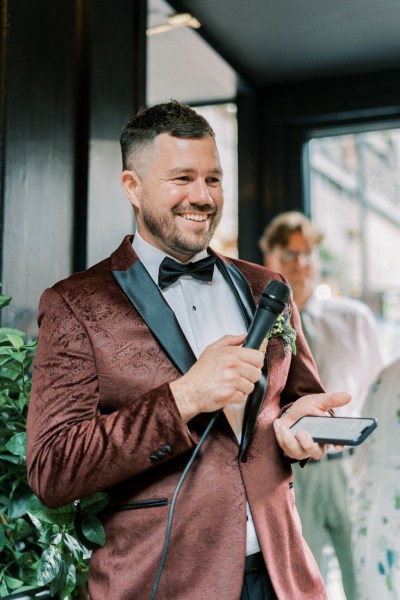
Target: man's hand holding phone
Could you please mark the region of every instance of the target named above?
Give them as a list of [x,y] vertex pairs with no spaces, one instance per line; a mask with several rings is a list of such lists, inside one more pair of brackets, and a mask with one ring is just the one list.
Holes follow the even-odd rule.
[[326,448],[326,443],[317,443],[306,429],[301,429],[295,433],[290,429],[300,418],[308,416],[317,416],[331,418],[329,410],[349,403],[351,399],[351,395],[346,392],[337,392],[329,394],[325,393],[308,395],[298,399],[282,417],[275,420],[274,425],[277,442],[288,457],[297,460],[302,460],[310,457],[316,460],[320,460],[324,455]]

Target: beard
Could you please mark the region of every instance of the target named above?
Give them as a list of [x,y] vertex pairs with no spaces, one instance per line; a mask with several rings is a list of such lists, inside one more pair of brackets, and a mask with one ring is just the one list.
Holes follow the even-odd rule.
[[190,257],[207,248],[222,217],[222,211],[213,205],[190,206],[184,210],[188,211],[193,210],[193,212],[207,212],[212,220],[207,231],[191,232],[186,232],[180,231],[179,226],[175,220],[181,218],[176,216],[182,211],[182,207],[176,208],[165,214],[160,214],[159,210],[155,210],[144,203],[142,207],[142,216],[143,222],[149,232],[155,238],[166,248],[170,250],[171,254],[186,255]]

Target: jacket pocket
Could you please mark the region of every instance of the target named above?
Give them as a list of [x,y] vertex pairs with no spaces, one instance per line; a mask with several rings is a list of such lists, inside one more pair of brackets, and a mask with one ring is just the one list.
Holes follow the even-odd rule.
[[128,510],[132,510],[148,508],[159,507],[168,505],[168,498],[160,498],[158,499],[152,499],[142,500],[130,503],[114,504],[106,507],[105,512],[116,512]]

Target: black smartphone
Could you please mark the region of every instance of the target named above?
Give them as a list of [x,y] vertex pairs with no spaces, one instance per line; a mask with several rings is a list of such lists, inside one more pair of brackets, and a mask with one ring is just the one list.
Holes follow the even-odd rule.
[[313,438],[317,443],[329,443],[337,445],[343,445],[356,446],[363,442],[372,432],[377,426],[377,420],[369,417],[356,418],[352,417],[336,417],[314,416],[304,416],[291,426],[291,430],[294,434],[301,429],[306,430]]

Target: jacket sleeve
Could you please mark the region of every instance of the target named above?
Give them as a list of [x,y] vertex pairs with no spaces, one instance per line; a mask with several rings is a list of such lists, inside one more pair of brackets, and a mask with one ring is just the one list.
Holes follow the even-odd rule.
[[56,290],[50,289],[43,294],[39,309],[39,331],[38,350],[35,360],[27,426],[27,458],[28,480],[33,490],[47,506],[60,506],[94,492],[103,490],[152,468],[193,448],[195,443],[181,417],[167,382],[108,414],[101,413],[99,407],[99,390],[95,356],[89,335],[70,307]]

